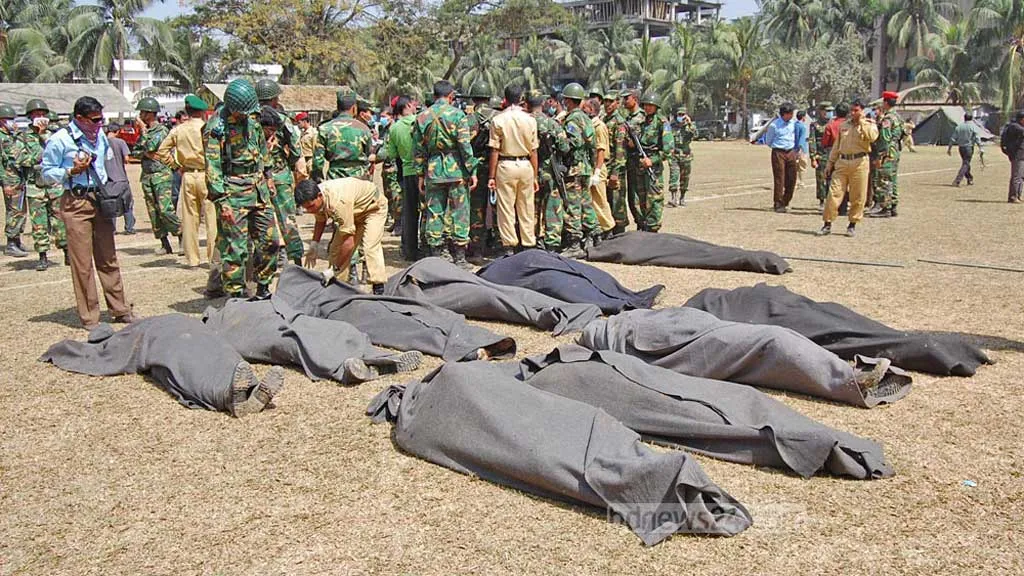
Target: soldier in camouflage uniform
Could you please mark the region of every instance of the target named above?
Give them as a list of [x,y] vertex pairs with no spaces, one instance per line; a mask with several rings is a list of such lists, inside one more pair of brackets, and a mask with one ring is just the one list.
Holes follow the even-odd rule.
[[610,141],[610,148],[606,165],[608,169],[608,179],[607,188],[608,200],[615,223],[612,234],[619,234],[625,231],[628,221],[626,195],[626,135],[625,124],[626,118],[620,106],[619,92],[610,92],[605,94],[604,105],[605,114],[604,119],[609,131]]
[[[466,266],[466,250],[469,240],[469,190],[477,185],[476,160],[473,156],[468,122],[464,113],[452,105],[455,93],[454,88],[445,80],[434,84],[434,103],[417,116],[412,129],[420,192],[425,195],[426,217],[424,234],[428,250],[428,255],[446,257],[461,266]],[[446,232],[452,243],[454,254],[449,253],[444,244]]]
[[[400,159],[391,158],[386,152],[386,146],[393,121],[393,103],[391,114],[382,114],[380,118],[381,122],[378,135],[381,144],[378,158],[382,163],[382,182],[385,196],[389,204],[388,223],[386,227],[386,232],[391,232],[397,236],[401,236],[401,217],[402,197],[399,172]],[[397,96],[391,102],[397,102]]]
[[[301,265],[304,247],[296,221],[297,208],[294,199],[294,189],[297,177],[293,173],[293,167],[300,179],[306,176],[306,169],[300,146],[301,133],[298,129],[283,112],[279,102],[280,88],[276,82],[268,79],[262,79],[256,82],[255,89],[258,100],[267,112],[261,114],[261,124],[264,129],[270,160],[271,177],[274,191],[272,200],[276,219],[285,243],[285,248],[288,259],[297,265]],[[273,114],[277,114],[277,121],[271,127],[264,124],[263,115],[269,122]]]
[[897,216],[898,199],[899,195],[897,178],[902,142],[904,134],[904,121],[894,109],[898,98],[897,92],[883,92],[882,113],[878,121],[879,135],[873,146],[872,161],[876,172],[874,180],[874,208],[865,215],[874,218]]
[[[639,186],[643,177],[640,162],[640,155],[633,142],[632,138],[627,136],[625,141],[626,151],[626,198],[629,211],[638,230],[643,230],[644,219],[639,207]],[[647,119],[643,109],[639,103],[639,96],[634,89],[623,94],[625,120],[622,127],[628,132],[638,134]]]
[[338,115],[332,120],[320,125],[314,150],[313,168],[312,173],[315,181],[323,180],[326,166],[326,179],[336,179],[346,177],[355,177],[369,180],[371,176],[371,165],[374,159],[372,153],[373,136],[368,126],[354,117],[357,109],[358,97],[352,90],[344,88],[337,93]]
[[44,271],[50,266],[47,254],[52,240],[58,249],[64,252],[65,265],[69,264],[67,252],[66,230],[60,211],[60,199],[63,194],[63,188],[56,184],[45,181],[42,176],[41,165],[46,142],[49,137],[47,113],[48,108],[45,102],[39,99],[31,99],[26,105],[26,114],[32,122],[27,132],[22,135],[21,155],[18,161],[19,166],[27,177],[26,188],[26,195],[31,224],[34,247],[39,256],[39,262],[35,270]]
[[141,178],[141,187],[148,210],[154,237],[162,242],[158,254],[173,254],[168,235],[179,236],[179,245],[181,232],[180,223],[172,198],[172,172],[170,167],[155,159],[155,154],[168,133],[168,128],[157,119],[157,114],[160,110],[160,104],[153,98],[142,98],[136,108],[140,113],[135,128],[142,133],[132,150],[132,157],[141,160],[142,173]]
[[249,241],[253,244],[254,275],[257,285],[256,298],[270,298],[269,286],[276,275],[279,241],[272,204],[272,194],[267,176],[270,161],[264,134],[258,119],[260,109],[254,88],[247,80],[237,79],[230,83],[225,92],[224,107],[220,114],[211,119],[204,128],[207,185],[210,199],[219,209],[217,248],[221,256],[223,290],[230,297],[242,297],[245,287],[245,269],[249,256]]
[[490,130],[490,123],[497,112],[489,104],[489,100],[492,96],[491,91],[486,82],[479,81],[471,87],[469,95],[473,103],[473,112],[467,116],[473,155],[477,162],[477,186],[470,191],[470,233],[471,251],[476,256],[484,256],[488,234],[486,223],[487,208],[491,194],[487,187],[489,147],[488,142]]
[[[563,232],[564,209],[562,195],[554,176],[555,164],[552,157],[557,154],[561,158],[566,157],[570,150],[568,139],[564,130],[557,122],[543,113],[544,96],[537,94],[528,98],[527,111],[536,119],[540,146],[538,150],[539,167],[538,174],[540,185],[539,191],[535,196],[535,212],[538,216],[536,235],[540,247],[553,252],[560,252]],[[568,174],[561,174],[562,179],[566,178]],[[559,163],[559,167],[564,167],[564,163]]]
[[815,122],[810,126],[809,143],[809,149],[812,165],[815,169],[816,177],[816,197],[819,202],[819,208],[823,209],[829,190],[829,180],[827,170],[828,159],[831,151],[831,146],[825,147],[824,139],[834,108],[829,102],[821,102],[818,106]]
[[686,206],[685,196],[688,191],[693,158],[691,147],[691,142],[697,135],[697,130],[695,124],[689,116],[685,107],[678,107],[671,127],[674,143],[669,156],[669,183],[670,197],[667,203],[668,207]]
[[15,114],[13,107],[3,104],[0,108],[0,170],[0,183],[2,183],[5,203],[5,231],[7,239],[5,255],[20,258],[28,255],[21,245],[20,237],[25,225],[26,207],[24,181],[17,161],[21,154],[22,144],[17,134],[14,122]]
[[654,92],[649,92],[642,97],[641,102],[644,108],[645,120],[637,134],[646,156],[639,159],[640,178],[638,189],[638,209],[641,215],[640,225],[642,230],[658,232],[662,224],[664,195],[660,180],[663,170],[663,162],[674,147],[673,133],[666,120],[658,111],[659,104]]
[[569,141],[572,158],[566,182],[564,233],[566,240],[566,257],[578,258],[584,256],[586,247],[591,235],[596,235],[600,232],[590,196],[590,179],[593,174],[593,161],[595,149],[595,131],[591,119],[580,106],[587,93],[579,83],[570,83],[563,90],[563,98],[568,112],[563,124]]

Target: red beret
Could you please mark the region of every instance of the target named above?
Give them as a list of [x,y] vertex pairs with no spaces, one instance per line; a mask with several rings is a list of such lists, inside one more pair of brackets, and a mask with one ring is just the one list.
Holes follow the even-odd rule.
[[893,99],[894,100],[898,100],[899,96],[898,92],[890,91],[884,91],[882,94],[882,99],[887,100]]
[[396,95],[391,98],[390,103],[391,108],[394,109],[397,104],[399,98],[400,97]]
[[306,112],[300,112],[296,114],[295,119],[297,121],[305,120],[308,116]]

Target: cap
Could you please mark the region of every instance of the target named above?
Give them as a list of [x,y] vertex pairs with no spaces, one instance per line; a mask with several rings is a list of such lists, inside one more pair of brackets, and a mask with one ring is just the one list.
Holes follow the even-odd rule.
[[882,94],[882,100],[898,100],[899,96],[898,92],[890,91],[884,91]]
[[298,112],[295,116],[295,121],[300,121],[305,120],[309,117],[307,113],[303,111],[304,112]]
[[187,108],[198,111],[204,111],[208,110],[208,106],[206,102],[201,99],[201,98],[194,94],[187,94],[184,100],[184,103]]

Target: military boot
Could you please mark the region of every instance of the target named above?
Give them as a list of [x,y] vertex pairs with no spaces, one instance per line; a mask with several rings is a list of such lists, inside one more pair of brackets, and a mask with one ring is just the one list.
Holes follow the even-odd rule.
[[167,236],[160,239],[161,243],[161,248],[156,251],[156,255],[169,255],[173,254],[173,249]]
[[451,253],[447,245],[442,245],[439,249],[437,256],[442,259],[449,263],[453,263],[453,258]]
[[39,260],[36,266],[36,271],[45,271],[49,268],[49,263],[47,255],[44,251],[43,253],[39,253]]
[[577,259],[585,257],[585,253],[582,248],[583,240],[579,238],[570,238],[566,247],[562,252],[562,256],[566,258]]
[[880,210],[868,212],[865,216],[869,218],[887,218],[892,216],[892,211],[888,208],[880,208]]
[[473,266],[466,259],[466,246],[455,246],[454,248],[453,263],[458,267],[465,270],[472,270]]
[[666,207],[672,208],[677,206],[677,192],[670,192],[670,196],[666,203]]
[[8,242],[6,246],[5,253],[8,257],[22,258],[28,256],[28,252],[24,250],[19,246],[18,242],[14,239],[8,239]]

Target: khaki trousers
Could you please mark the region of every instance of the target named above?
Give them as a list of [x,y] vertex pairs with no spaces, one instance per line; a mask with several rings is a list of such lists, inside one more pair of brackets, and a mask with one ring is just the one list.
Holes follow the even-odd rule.
[[849,200],[848,217],[850,223],[855,224],[861,221],[868,189],[870,160],[868,155],[860,158],[849,160],[840,159],[835,162],[829,195],[826,204],[824,214],[824,221],[829,224],[837,218],[839,206],[843,199],[845,192],[849,192]]
[[[360,249],[366,264],[370,284],[383,284],[387,282],[387,275],[382,244],[388,213],[388,204],[386,199],[382,194],[378,196],[376,209],[365,212],[356,217],[355,246]],[[332,237],[328,250],[329,262],[334,263],[345,235],[336,232]],[[337,279],[347,283],[350,282],[349,274],[350,266],[343,266],[341,270],[335,269]]]
[[[532,247],[536,246],[535,227],[534,185],[535,176],[531,162],[527,160],[499,160],[496,174],[498,221],[498,227],[502,245],[508,247],[513,247],[520,243],[523,247]],[[519,237],[516,233],[516,220],[518,216]]]
[[92,201],[85,198],[76,198],[66,191],[60,200],[61,210],[67,233],[67,243],[77,310],[80,320],[85,327],[90,328],[99,323],[100,313],[95,278],[97,272],[104,292],[107,307],[115,318],[130,314],[131,309],[125,298],[121,275],[117,259],[114,237],[114,220],[100,217]]
[[608,202],[607,189],[607,172],[603,168],[600,173],[600,182],[596,185],[590,187],[590,191],[592,203],[598,222],[599,227],[601,232],[606,232],[615,227],[615,221],[613,217],[611,208]]
[[205,172],[201,171],[185,171],[182,180],[182,193],[180,197],[180,203],[182,227],[182,240],[186,260],[189,266],[195,267],[200,265],[199,244],[198,234],[201,214],[205,221],[207,239],[206,256],[209,262],[214,262],[214,250],[217,233],[217,224],[218,212],[215,205],[207,199],[208,192],[206,187]]

